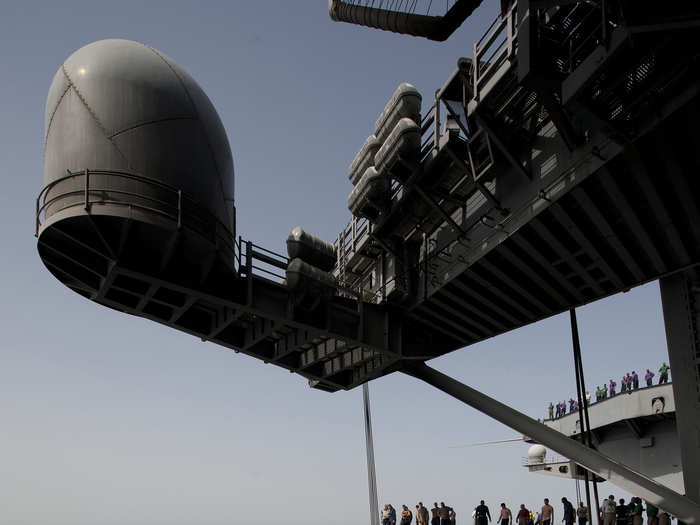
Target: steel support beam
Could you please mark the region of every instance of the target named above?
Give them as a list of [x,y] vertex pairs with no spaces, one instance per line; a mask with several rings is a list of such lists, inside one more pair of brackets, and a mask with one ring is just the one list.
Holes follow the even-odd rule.
[[472,388],[428,366],[422,362],[406,362],[402,370],[406,374],[421,380],[434,387],[484,413],[504,424],[546,446],[577,463],[597,475],[659,507],[666,509],[679,519],[689,524],[700,524],[700,505],[688,498],[650,479],[607,456],[589,448],[559,432]]
[[590,287],[596,295],[603,295],[603,290],[599,282],[591,276],[589,272],[583,265],[579,263],[574,254],[570,253],[563,243],[559,240],[558,236],[551,232],[549,228],[538,218],[534,218],[529,222],[535,232],[558,254],[562,261],[566,262]]
[[632,256],[620,237],[607,220],[602,213],[599,208],[582,187],[578,186],[570,194],[581,207],[589,219],[593,222],[608,244],[618,255],[629,271],[637,282],[642,282],[644,279],[644,273],[636,262],[636,258]]
[[700,504],[700,348],[698,347],[699,321],[697,308],[700,297],[700,279],[694,270],[670,275],[659,280],[666,332],[670,365],[673,376],[673,388],[676,410],[676,422],[680,445],[685,491],[688,497]]
[[616,182],[615,178],[605,166],[600,168],[601,175],[599,179],[607,193],[619,209],[627,229],[636,233],[635,237],[640,246],[649,259],[654,268],[657,273],[662,274],[668,271],[666,265],[652,240],[649,237],[644,227]]

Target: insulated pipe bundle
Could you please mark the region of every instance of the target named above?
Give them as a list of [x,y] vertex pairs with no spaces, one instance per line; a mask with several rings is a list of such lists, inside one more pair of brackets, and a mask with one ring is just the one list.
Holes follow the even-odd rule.
[[336,261],[336,253],[334,245],[315,236],[306,232],[300,227],[295,227],[291,232],[286,241],[288,255],[290,259],[298,258],[324,271],[329,272],[334,268]]
[[301,227],[297,227],[292,230],[287,240],[287,250],[290,260],[285,273],[287,286],[302,298],[310,298],[315,306],[322,296],[334,295],[338,283],[335,278],[330,272],[335,265],[336,259],[335,246],[313,235],[306,232]]
[[376,121],[374,134],[369,136],[350,166],[349,176],[355,187],[348,197],[348,207],[352,214],[373,221],[384,211],[389,203],[390,176],[384,168],[401,156],[411,160],[419,154],[421,134],[420,130],[422,97],[413,85],[403,82],[397,88]]
[[374,157],[377,171],[385,171],[395,162],[401,157],[407,159],[414,160],[419,156],[421,143],[421,138],[420,127],[412,120],[408,118],[402,118],[396,125]]
[[354,159],[349,168],[349,178],[353,185],[356,185],[365,172],[367,168],[374,166],[374,158],[381,145],[381,141],[372,133],[365,141],[362,147]]
[[374,220],[385,208],[389,199],[389,181],[382,173],[377,171],[374,167],[370,166],[350,194],[348,200],[348,208],[352,214],[358,217],[364,217],[370,220]]
[[421,109],[422,97],[416,88],[409,83],[403,82],[396,89],[375,123],[375,134],[380,144],[384,142],[397,124],[401,119],[406,118],[413,120],[419,126],[421,122]]
[[329,0],[329,14],[332,20],[370,27],[402,34],[423,37],[436,41],[445,41],[482,2],[482,0],[457,0],[444,16],[432,16],[359,5],[340,0]]

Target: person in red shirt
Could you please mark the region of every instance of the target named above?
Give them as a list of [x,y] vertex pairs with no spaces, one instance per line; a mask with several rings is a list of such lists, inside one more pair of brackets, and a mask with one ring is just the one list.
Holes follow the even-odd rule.
[[530,517],[530,512],[526,508],[524,504],[520,504],[520,509],[516,517],[516,518],[518,525],[528,525]]

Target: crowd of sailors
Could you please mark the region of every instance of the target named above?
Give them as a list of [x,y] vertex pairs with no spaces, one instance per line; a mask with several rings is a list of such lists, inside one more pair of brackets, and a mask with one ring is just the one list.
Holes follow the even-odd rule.
[[[616,502],[614,496],[611,495],[600,504],[600,524],[605,525],[643,525],[645,515],[647,525],[671,525],[673,517],[666,512],[647,502],[643,503],[641,498],[634,496],[627,505],[622,497]],[[505,502],[500,504],[500,511],[495,525],[554,525],[555,510],[546,497],[543,506],[535,513],[521,503],[515,518]],[[415,525],[456,525],[456,511],[443,503],[434,502],[434,507],[429,510],[420,502],[415,506]],[[577,509],[566,497],[561,497],[563,516],[561,520],[566,525],[587,525],[590,518],[589,509],[581,501]],[[475,507],[471,514],[473,525],[487,525],[493,520],[488,507],[482,499],[479,505]],[[386,504],[383,508],[380,515],[382,525],[396,525],[398,515],[392,505]],[[412,525],[414,515],[407,505],[402,505],[400,516],[400,525]]]
[[[620,383],[620,394],[629,393],[640,388],[640,379],[636,371],[633,371],[622,376]],[[608,383],[596,387],[595,396],[595,401],[597,402],[617,395],[617,383],[611,378]],[[549,419],[553,419],[561,417],[567,414],[567,401],[562,401],[555,404],[550,402],[548,408],[548,413]],[[663,384],[668,382],[668,376],[670,368],[664,361],[659,370],[658,384]],[[579,402],[571,397],[568,402],[568,413],[579,411]],[[654,373],[647,369],[644,378],[647,387],[653,386]],[[586,404],[591,405],[591,396],[590,392],[586,392],[585,396]]]

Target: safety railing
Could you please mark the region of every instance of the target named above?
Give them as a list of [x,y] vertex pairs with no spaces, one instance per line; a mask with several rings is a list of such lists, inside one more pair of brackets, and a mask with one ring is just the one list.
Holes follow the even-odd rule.
[[344,272],[345,266],[371,234],[371,223],[364,218],[359,218],[352,216],[350,221],[344,229],[339,234],[334,244],[337,258],[335,273],[336,277],[341,280],[345,280]]
[[486,92],[488,82],[508,59],[514,56],[517,49],[517,2],[514,2],[506,12],[499,14],[479,41],[473,46],[472,73],[471,77],[473,98],[478,101]]
[[568,463],[571,461],[569,459],[556,455],[548,457],[521,457],[521,465],[527,467],[543,467],[555,465],[563,463]]
[[562,73],[571,73],[604,39],[604,22],[601,8],[583,3],[578,3],[570,7],[566,17],[566,35],[559,47],[568,50],[568,59],[561,64]]
[[281,254],[265,248],[250,241],[246,241],[239,237],[238,240],[238,253],[242,254],[242,264],[239,271],[240,275],[251,276],[255,275],[282,283],[286,277],[285,272],[289,263],[289,258]]
[[[38,236],[42,225],[45,221],[48,213],[52,215],[71,208],[81,207],[88,213],[93,205],[108,205],[123,206],[141,210],[167,219],[175,223],[178,228],[186,227],[195,231],[218,246],[229,251],[235,255],[235,243],[231,230],[195,199],[180,189],[168,184],[142,175],[116,170],[84,170],[72,172],[68,169],[66,175],[50,182],[42,188],[35,201],[35,236]],[[144,186],[150,190],[158,190],[149,195],[144,191],[131,191],[123,181],[132,181],[141,185],[139,190],[143,190]],[[65,185],[73,186],[63,190],[59,188]]]

